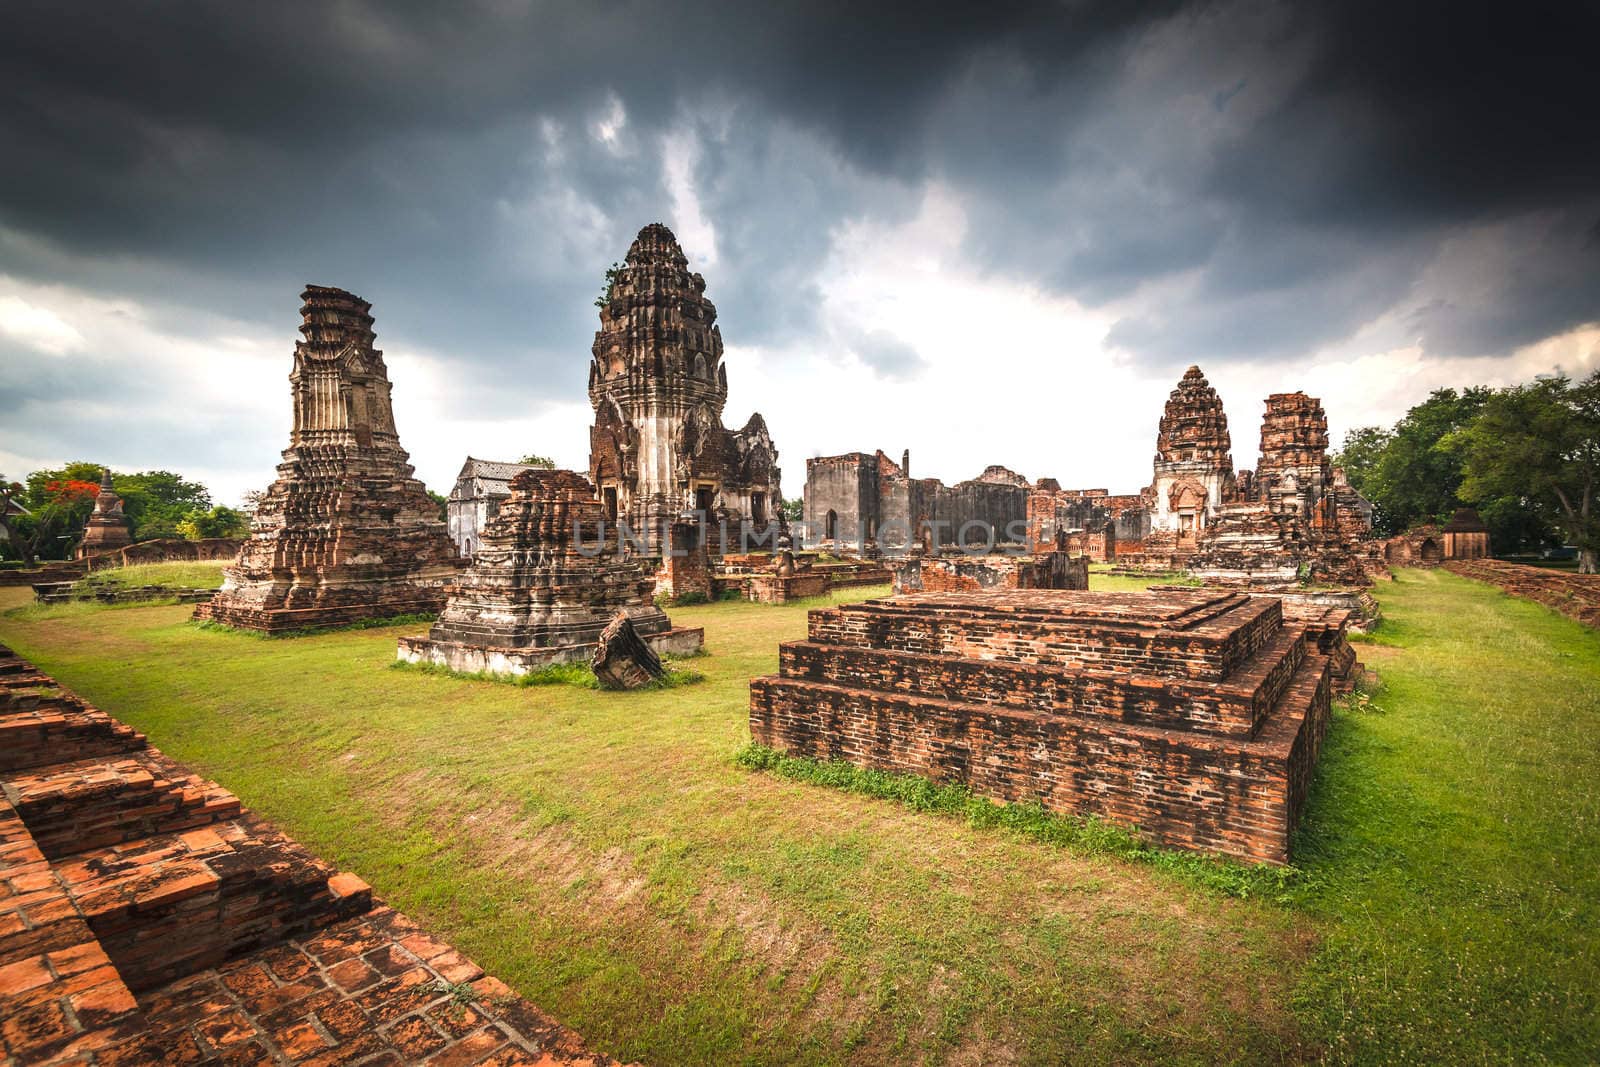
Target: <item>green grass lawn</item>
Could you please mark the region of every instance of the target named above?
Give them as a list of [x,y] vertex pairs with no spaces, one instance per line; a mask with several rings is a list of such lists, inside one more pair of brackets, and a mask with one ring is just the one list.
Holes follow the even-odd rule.
[[[1335,715],[1287,892],[1238,899],[1164,868],[739,766],[734,758],[747,741],[747,679],[775,670],[777,642],[804,634],[805,608],[723,603],[672,610],[675,622],[706,627],[708,655],[692,661],[702,683],[628,695],[557,685],[526,688],[390,669],[398,627],[268,641],[193,628],[187,607],[34,609],[0,616],[0,638],[338,863],[613,1055],[662,1063],[928,1060],[949,1062],[1367,1060],[1595,1060],[1600,1046],[1600,636],[1544,609],[1442,572],[1411,571],[1379,590],[1387,622],[1361,654],[1384,678],[1380,691]],[[20,604],[27,590],[0,590],[0,607]]]
[[95,571],[89,577],[94,584],[125,587],[155,585],[167,587],[220,588],[223,580],[222,569],[232,561],[195,562],[178,561],[132,565]]

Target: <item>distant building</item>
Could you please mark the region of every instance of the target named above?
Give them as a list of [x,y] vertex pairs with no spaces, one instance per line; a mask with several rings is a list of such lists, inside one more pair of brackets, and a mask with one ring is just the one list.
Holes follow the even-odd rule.
[[477,459],[469,456],[463,466],[447,499],[447,526],[450,537],[455,541],[459,554],[465,559],[474,555],[488,521],[498,513],[501,502],[511,495],[510,482],[520,472],[531,469],[530,465]]

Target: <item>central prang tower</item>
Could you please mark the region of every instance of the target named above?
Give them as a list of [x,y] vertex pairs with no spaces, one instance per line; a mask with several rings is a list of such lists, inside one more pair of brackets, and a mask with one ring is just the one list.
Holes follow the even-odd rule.
[[659,222],[641,229],[607,292],[592,350],[588,393],[596,415],[591,431],[590,475],[609,520],[624,522],[651,553],[660,550],[669,523],[691,514],[707,526],[714,550],[733,551],[741,522],[759,532],[766,530],[780,500],[777,454],[761,415],[755,413],[741,431],[729,432],[721,422],[728,386],[715,307],[706,297],[704,277],[689,270],[686,257],[671,231]]

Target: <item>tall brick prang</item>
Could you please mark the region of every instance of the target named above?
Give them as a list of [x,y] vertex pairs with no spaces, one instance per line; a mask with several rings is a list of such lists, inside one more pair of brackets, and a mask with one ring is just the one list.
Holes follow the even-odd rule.
[[1342,641],[1343,627],[1286,619],[1280,601],[1209,589],[1134,594],[1009,589],[1003,592],[907,595],[810,613],[808,639],[781,645],[779,675],[752,680],[750,726],[755,741],[794,754],[967,785],[980,795],[1006,801],[1038,800],[1055,811],[1096,816],[1133,828],[1159,844],[1283,864],[1328,721],[1333,678],[1327,646]]
[[416,478],[396,431],[390,399],[391,386],[381,352],[375,347],[369,303],[340,289],[309,285],[303,293],[301,340],[296,344],[291,382],[294,412],[293,430],[273,483],[256,511],[252,532],[214,600],[197,609],[196,617],[243,628],[274,631],[343,624],[371,618],[438,611],[463,564],[434,503]]
[[602,301],[589,374],[589,396],[594,410],[589,471],[611,522],[624,521],[652,554],[663,550],[671,523],[692,512],[719,535],[714,552],[743,551],[734,546],[745,523],[752,537],[765,534],[781,500],[777,452],[761,414],[753,414],[742,429],[730,432],[722,423],[728,385],[716,308],[705,294],[705,278],[691,270],[683,250],[669,228],[656,222],[640,230]]

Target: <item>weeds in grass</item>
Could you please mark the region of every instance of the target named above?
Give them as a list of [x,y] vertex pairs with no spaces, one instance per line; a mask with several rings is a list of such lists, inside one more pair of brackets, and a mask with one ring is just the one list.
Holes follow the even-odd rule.
[[489,682],[527,688],[551,685],[571,685],[579,688],[598,689],[599,684],[589,666],[582,662],[555,663],[520,675],[485,671],[470,672],[457,670],[441,664],[428,662],[418,663],[397,660],[390,665],[390,669],[446,677],[462,681]]
[[[524,687],[566,685],[587,689],[600,689],[599,683],[589,665],[581,661],[557,663],[523,674],[517,675],[484,671],[472,672],[459,671],[437,663],[414,663],[396,660],[389,668],[447,677],[464,681],[489,682]],[[663,662],[667,674],[643,686],[639,690],[667,689],[694,684],[704,680],[704,676],[696,671],[678,668],[670,661]]]
[[1184,881],[1238,898],[1268,898],[1286,904],[1299,873],[1296,868],[1252,865],[1151,846],[1124,829],[1092,817],[1077,817],[1050,812],[1037,801],[1003,804],[975,795],[965,785],[939,785],[919,776],[859,768],[841,761],[826,762],[804,757],[794,757],[752,742],[739,749],[734,758],[738,766],[795,780],[902,803],[911,809],[965,819],[971,827],[1002,828],[1081,854],[1113,856],[1147,863]]
[[272,640],[307,637],[341,632],[404,626],[430,624],[438,619],[436,613],[412,613],[387,617],[365,619],[346,624],[317,627],[311,627],[269,632],[235,627],[212,620],[194,620],[190,625],[199,630],[258,639]]

